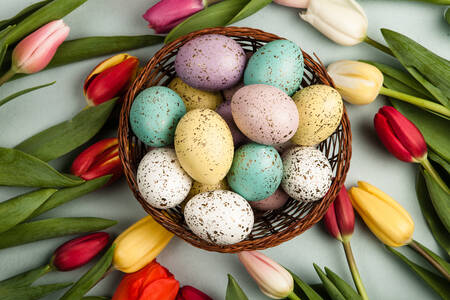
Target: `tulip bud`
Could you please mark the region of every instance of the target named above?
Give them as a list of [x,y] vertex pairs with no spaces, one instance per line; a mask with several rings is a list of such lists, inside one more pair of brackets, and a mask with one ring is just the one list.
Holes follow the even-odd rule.
[[419,162],[425,158],[427,154],[427,147],[423,136],[416,126],[393,107],[387,106],[383,106],[375,116],[374,123],[376,131],[380,139],[387,149],[396,157],[400,160],[407,162]]
[[238,253],[238,258],[256,282],[263,293],[267,296],[274,299],[280,299],[288,297],[293,291],[294,287],[292,275],[287,270],[271,259],[259,252],[255,251],[246,251]]
[[306,12],[300,12],[300,17],[309,23],[327,37],[337,43],[344,46],[350,46],[355,45],[363,41],[366,37],[368,22],[367,18],[361,6],[355,0],[315,0],[310,2]]
[[307,8],[309,4],[310,0],[274,0],[274,2],[280,5],[297,8]]
[[73,239],[65,243],[55,250],[51,264],[60,271],[69,271],[85,265],[107,246],[109,239],[109,234],[105,232],[97,232]]
[[23,39],[14,49],[12,55],[12,68],[15,73],[22,73],[29,74],[37,72],[45,68],[49,63],[55,54],[57,49],[69,34],[70,28],[64,24],[63,20],[55,20],[43,26]]
[[402,246],[411,242],[414,229],[414,223],[408,212],[398,203],[388,195],[377,188],[365,182],[359,181],[358,186],[350,188],[350,195],[353,206],[371,231],[385,244],[392,247],[397,247]]
[[334,202],[330,206],[324,217],[324,222],[327,229],[332,236],[339,240],[344,242],[349,241],[354,230],[355,219],[354,214],[353,208],[345,186],[342,187]]
[[383,84],[384,78],[382,72],[376,67],[366,63],[356,61],[342,60],[333,63],[328,66],[327,71],[333,80],[336,87],[343,99],[352,104],[361,105],[369,104],[375,100],[378,95]]
[[191,286],[183,286],[179,291],[176,300],[213,300],[213,299],[201,291]]
[[107,138],[92,145],[83,151],[73,162],[71,168],[71,173],[86,180],[90,180],[110,174],[113,174],[109,182],[110,183],[116,180],[122,175],[123,171],[118,152],[118,138]]
[[119,235],[115,241],[116,246],[113,259],[113,263],[116,269],[126,273],[130,273],[138,271],[154,259],[165,247],[173,236],[173,234],[168,231],[154,220],[151,216],[147,216],[131,226]]
[[154,260],[153,260],[140,270],[134,273],[126,274],[122,279],[114,294],[112,300],[174,300],[177,295],[179,288],[179,283],[169,271]]
[[89,106],[96,106],[115,97],[119,96],[124,92],[135,77],[139,65],[139,61],[136,57],[125,54],[119,54],[103,61],[93,69],[86,79],[83,87],[84,95]]

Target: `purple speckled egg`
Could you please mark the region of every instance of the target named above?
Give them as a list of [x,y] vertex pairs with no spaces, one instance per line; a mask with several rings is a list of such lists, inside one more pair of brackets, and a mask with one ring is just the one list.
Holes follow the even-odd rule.
[[289,195],[284,192],[281,188],[278,188],[272,195],[262,200],[256,201],[251,201],[249,202],[252,208],[262,211],[275,210],[280,208],[285,205],[289,198]]
[[210,91],[216,91],[229,88],[237,84],[242,78],[246,62],[246,56],[244,51],[240,45],[232,39],[223,35],[211,34],[203,35],[191,40],[180,48],[175,60],[175,69],[178,76],[187,84],[195,88]]
[[234,146],[237,147],[242,144],[248,142],[249,140],[239,129],[236,125],[233,119],[231,109],[231,103],[230,101],[226,101],[221,104],[217,107],[216,111],[226,122],[228,126],[229,127],[233,138]]
[[280,144],[286,142],[294,135],[297,130],[299,122],[299,118],[298,111],[294,102],[286,93],[275,87],[262,84],[255,84],[253,85],[247,85],[237,91],[234,95],[231,102],[231,109],[233,118],[237,126],[247,137],[253,141],[261,144],[270,145]]

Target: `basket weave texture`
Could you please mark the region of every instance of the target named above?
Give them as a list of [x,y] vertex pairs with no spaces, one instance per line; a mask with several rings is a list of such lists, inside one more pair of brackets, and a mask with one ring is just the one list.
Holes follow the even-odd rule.
[[[126,94],[120,116],[119,131],[119,146],[120,156],[128,183],[136,198],[147,213],[168,230],[196,247],[206,250],[227,253],[264,249],[276,246],[297,236],[311,227],[321,219],[339,191],[345,180],[351,156],[351,132],[350,125],[345,108],[341,123],[337,129],[328,139],[321,143],[318,147],[330,161],[334,174],[334,178],[331,186],[324,198],[317,202],[304,203],[291,199],[280,209],[274,211],[260,212],[255,212],[255,221],[253,229],[247,239],[233,245],[221,246],[210,244],[193,234],[186,224],[180,206],[166,210],[160,210],[149,205],[142,197],[138,189],[136,174],[140,160],[149,150],[133,133],[129,124],[129,116],[132,103],[135,98],[142,90],[155,85],[167,85],[175,75],[174,60],[179,48],[191,39],[204,34],[222,34],[235,40],[247,51],[254,52],[265,43],[282,38],[278,36],[255,29],[238,27],[218,27],[197,31],[184,36],[165,46],[154,55],[139,74]],[[334,86],[332,81],[323,65],[315,60],[309,55],[303,51],[305,70],[301,86],[305,87],[314,84],[323,84]]]

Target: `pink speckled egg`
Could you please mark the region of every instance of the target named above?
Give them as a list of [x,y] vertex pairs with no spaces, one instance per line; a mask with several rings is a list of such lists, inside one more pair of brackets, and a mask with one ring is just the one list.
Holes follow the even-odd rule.
[[210,91],[216,91],[229,88],[237,84],[242,78],[246,62],[246,58],[245,53],[241,46],[231,38],[222,35],[212,34],[203,35],[191,40],[180,48],[175,60],[175,69],[178,76],[187,84],[195,88]]
[[289,195],[284,192],[281,188],[278,188],[273,194],[265,199],[258,201],[249,201],[250,204],[252,208],[256,209],[261,211],[274,210],[281,208],[288,201],[289,197]]
[[248,142],[249,140],[239,129],[236,125],[233,119],[231,109],[231,101],[226,101],[221,104],[217,107],[216,111],[226,122],[231,132],[233,139],[234,146],[237,147],[242,144]]
[[275,87],[262,84],[246,85],[237,91],[234,95],[231,102],[231,109],[233,118],[238,128],[251,140],[261,144],[272,145],[283,143],[287,141],[294,135],[297,130],[299,122],[298,111],[294,102],[286,93]]

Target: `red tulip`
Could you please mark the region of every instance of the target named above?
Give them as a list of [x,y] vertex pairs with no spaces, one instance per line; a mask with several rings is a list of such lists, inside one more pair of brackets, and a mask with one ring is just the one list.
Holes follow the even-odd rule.
[[109,234],[105,232],[97,232],[73,239],[65,243],[55,250],[52,260],[52,265],[60,271],[70,271],[86,264],[107,246],[109,239]]
[[355,218],[353,208],[347,191],[344,185],[342,187],[334,202],[330,206],[324,217],[324,222],[327,229],[330,234],[335,238],[341,241],[345,241],[350,240],[352,234],[354,230]]
[[86,149],[72,162],[71,173],[86,180],[90,180],[110,174],[113,175],[109,182],[110,183],[116,180],[122,175],[123,171],[118,152],[118,138],[107,138],[96,143]]
[[416,126],[393,107],[387,106],[383,106],[375,116],[374,121],[376,131],[383,144],[392,154],[400,160],[407,162],[419,162],[425,158],[427,154],[427,147],[423,136]]
[[112,300],[175,300],[179,289],[179,283],[169,271],[154,260],[141,270],[134,273],[126,274],[122,279],[114,294]]
[[176,300],[213,300],[213,299],[201,291],[191,286],[183,286],[179,291]]
[[84,85],[84,94],[89,106],[96,106],[115,97],[120,96],[127,88],[135,76],[139,65],[139,61],[136,57],[125,54],[119,54],[103,61],[93,69],[86,79]]

